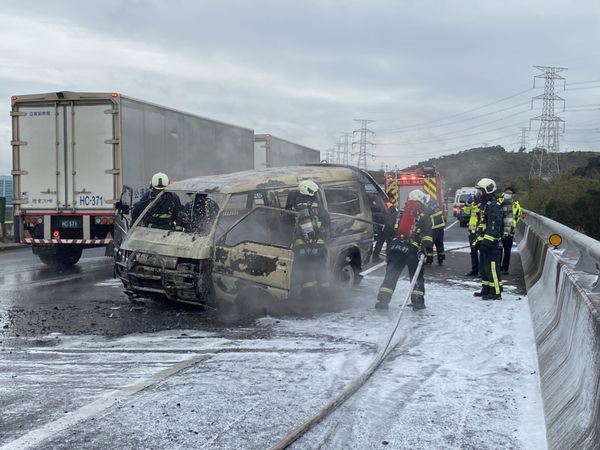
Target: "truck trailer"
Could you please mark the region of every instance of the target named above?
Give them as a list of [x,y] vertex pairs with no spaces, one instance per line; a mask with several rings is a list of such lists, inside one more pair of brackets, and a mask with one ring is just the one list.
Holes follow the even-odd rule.
[[253,130],[212,120],[115,93],[64,92],[13,96],[11,100],[13,168],[13,192],[15,241],[31,245],[33,251],[45,264],[72,265],[78,261],[84,248],[111,245],[114,241],[116,214],[115,205],[119,202],[132,204],[143,195],[154,172],[164,172],[174,181],[206,175],[234,172],[254,168],[254,135]]
[[258,134],[254,136],[254,168],[257,170],[272,167],[292,166],[296,165],[320,162],[320,151],[295,143],[267,134]]

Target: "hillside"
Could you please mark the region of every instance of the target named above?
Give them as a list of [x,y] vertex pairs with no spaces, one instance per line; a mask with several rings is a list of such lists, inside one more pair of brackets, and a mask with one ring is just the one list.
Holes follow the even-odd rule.
[[[485,177],[494,179],[500,188],[505,185],[514,183],[528,177],[530,168],[531,153],[525,152],[508,152],[500,146],[469,149],[455,154],[429,159],[418,164],[419,166],[428,165],[436,167],[444,178],[447,191],[451,196],[457,188],[464,186],[473,186],[480,178]],[[559,161],[561,173],[570,173],[577,169],[582,169],[587,166],[589,158],[600,155],[600,152],[568,152],[559,154]],[[407,169],[417,167],[413,166]]]
[[[600,152],[566,152],[559,155],[561,175],[550,181],[529,178],[531,154],[524,152],[507,152],[500,146],[470,149],[459,153],[436,158],[421,162],[419,166],[433,166],[437,168],[445,181],[446,194],[452,198],[456,189],[463,186],[473,186],[480,178],[487,177],[495,180],[500,190],[510,185],[515,191],[523,207],[539,213],[600,241],[600,223],[597,210],[600,203]],[[383,172],[371,172],[380,183],[383,179]],[[411,166],[405,170],[413,169],[418,166]]]

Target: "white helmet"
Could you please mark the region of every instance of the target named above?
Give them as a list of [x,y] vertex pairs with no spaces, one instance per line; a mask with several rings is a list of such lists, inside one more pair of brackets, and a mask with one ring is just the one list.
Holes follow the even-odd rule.
[[422,191],[418,189],[416,189],[411,191],[408,195],[408,200],[417,201],[423,204],[427,203],[429,196],[427,195]]
[[490,194],[494,193],[497,189],[497,185],[496,184],[492,179],[488,178],[483,178],[476,184],[475,188],[482,189],[486,194]]
[[314,196],[315,194],[319,189],[318,185],[313,181],[311,180],[302,180],[304,181],[300,182],[298,187],[300,194],[311,196]]
[[169,179],[167,175],[161,172],[156,172],[152,177],[150,185],[152,189],[153,188],[158,190],[162,190],[163,189],[169,185]]

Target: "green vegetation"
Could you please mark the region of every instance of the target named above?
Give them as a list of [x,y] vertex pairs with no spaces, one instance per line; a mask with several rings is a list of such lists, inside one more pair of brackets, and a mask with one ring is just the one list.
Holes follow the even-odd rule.
[[519,191],[518,198],[525,207],[541,214],[600,241],[600,155],[589,159],[588,165],[563,175],[551,181],[537,180],[522,180],[516,184]]
[[[506,185],[514,184],[517,180],[528,179],[531,160],[531,153],[523,152],[507,152],[502,146],[491,146],[466,150],[452,155],[448,155],[421,162],[418,166],[428,165],[436,167],[443,177],[448,194],[452,197],[456,189],[465,186],[473,186],[481,177],[487,177],[495,180],[501,190]],[[560,168],[563,173],[570,173],[577,169],[585,167],[589,158],[599,154],[591,152],[566,152],[559,155]]]
[[[481,177],[489,177],[497,182],[499,189],[510,186],[516,190],[516,195],[524,208],[534,211],[584,233],[589,236],[600,240],[600,154],[593,152],[567,152],[559,154],[559,162],[562,175],[556,179],[549,181],[528,179],[532,153],[523,152],[508,152],[500,146],[467,149],[459,153],[440,157],[421,162],[418,166],[433,166],[437,168],[444,179],[447,195],[452,197],[456,189],[465,186],[473,186]],[[383,178],[381,173],[373,173],[377,179]],[[417,166],[413,166],[405,169],[412,169]]]

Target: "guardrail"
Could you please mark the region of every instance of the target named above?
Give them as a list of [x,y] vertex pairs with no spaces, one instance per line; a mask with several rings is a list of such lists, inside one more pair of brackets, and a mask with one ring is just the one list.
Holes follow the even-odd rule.
[[600,292],[600,242],[578,232],[557,222],[533,212],[525,210],[525,221],[529,228],[548,241],[550,235],[555,234],[561,237],[562,243],[557,247],[564,250],[562,256],[566,258],[578,258],[574,269],[598,276],[593,284],[592,289],[593,292]]
[[[528,293],[528,298],[537,349],[548,445],[550,449],[600,449],[600,348],[600,296],[598,282],[600,259],[600,243],[565,226],[530,211],[526,211],[526,216],[519,226],[519,251],[524,270]],[[557,235],[551,244],[548,240],[553,235]]]

